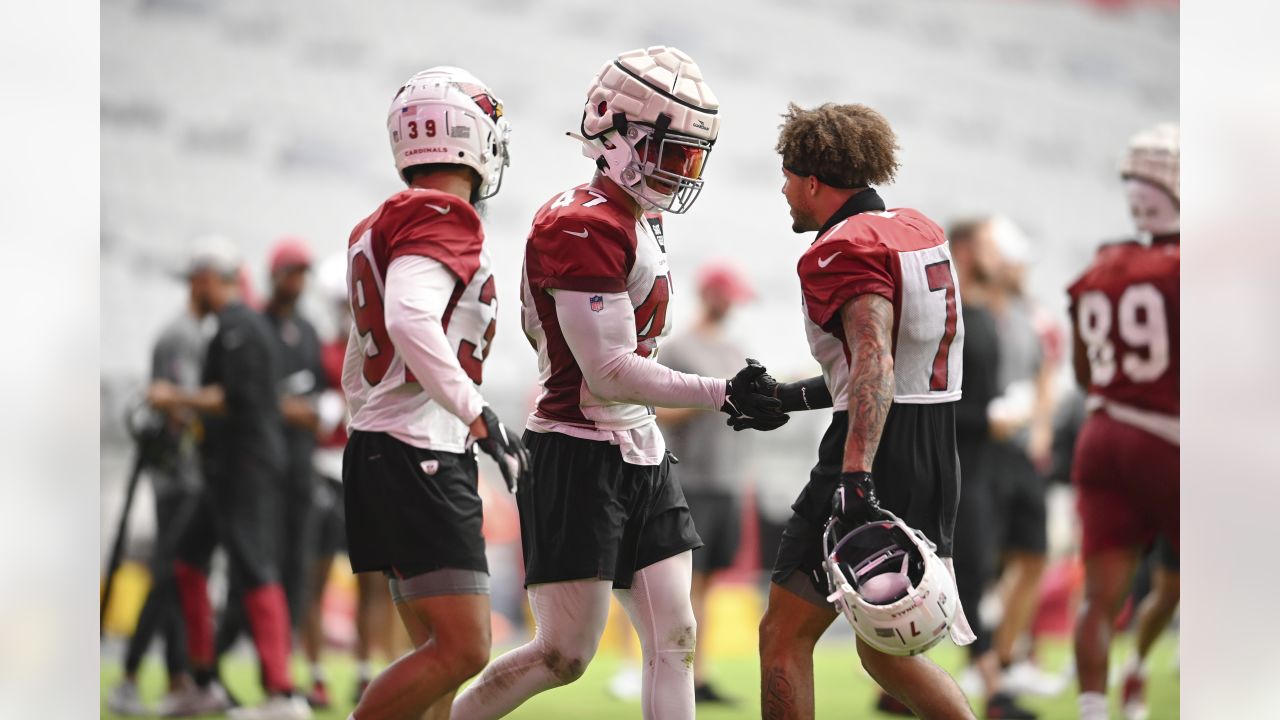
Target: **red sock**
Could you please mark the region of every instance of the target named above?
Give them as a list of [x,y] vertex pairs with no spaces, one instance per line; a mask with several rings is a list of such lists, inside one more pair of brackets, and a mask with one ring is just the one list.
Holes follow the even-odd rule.
[[181,561],[176,561],[174,569],[187,636],[188,649],[193,666],[200,668],[211,668],[214,662],[213,610],[208,597],[207,577],[204,572],[197,568]]
[[287,693],[293,690],[289,667],[289,660],[291,641],[291,631],[286,599],[279,583],[270,583],[245,592],[244,602],[255,644],[263,668],[263,683],[268,691]]

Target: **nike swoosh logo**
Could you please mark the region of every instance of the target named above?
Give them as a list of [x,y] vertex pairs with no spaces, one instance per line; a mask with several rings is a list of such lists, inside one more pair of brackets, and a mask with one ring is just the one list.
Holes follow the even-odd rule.
[[819,268],[825,268],[841,253],[838,250],[837,252],[828,257],[824,259],[819,259],[817,262]]
[[439,206],[427,203],[426,207],[433,209],[440,213],[442,215],[448,214],[451,210],[451,206]]
[[586,238],[588,235],[588,230],[584,228],[581,232],[576,232],[568,230],[563,230],[568,234],[583,238]]

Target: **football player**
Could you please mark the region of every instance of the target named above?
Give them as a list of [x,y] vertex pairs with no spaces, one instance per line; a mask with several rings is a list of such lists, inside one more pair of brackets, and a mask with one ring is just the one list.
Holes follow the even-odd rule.
[[351,419],[342,468],[349,553],[353,572],[380,571],[387,575],[398,612],[416,647],[370,683],[351,716],[358,719],[446,717],[457,685],[484,668],[490,649],[489,577],[484,548],[475,445],[494,458],[512,491],[527,472],[527,454],[518,436],[505,428],[479,392],[485,358],[496,329],[496,285],[475,204],[498,193],[508,159],[509,124],[500,102],[482,82],[463,69],[440,66],[417,73],[396,92],[386,119],[396,166],[408,188],[392,196],[351,231],[348,251],[347,281],[353,322],[341,379]]
[[[887,208],[874,187],[892,180],[898,167],[896,138],[885,118],[867,106],[826,104],[810,110],[790,105],[777,143],[794,233],[819,232],[798,262],[806,331],[813,356],[823,368],[822,376],[775,387],[784,412],[834,407],[832,421],[818,448],[818,461],[795,503],[778,551],[766,613],[760,625],[762,708],[764,718],[813,718],[814,712],[812,655],[816,642],[837,615],[830,601],[823,566],[822,532],[837,497],[836,516],[851,528],[877,518],[881,505],[927,536],[949,568],[960,483],[955,435],[955,404],[960,395],[964,330],[955,272],[943,230],[917,210]],[[946,672],[922,655],[897,656],[878,651],[859,637],[857,645],[862,664],[881,687],[921,718],[973,717],[964,694]],[[951,624],[952,637],[961,645],[973,640],[960,609]]]
[[556,194],[537,212],[527,242],[521,291],[523,326],[538,355],[541,391],[524,436],[533,460],[533,480],[517,492],[529,600],[538,627],[531,642],[495,660],[454,703],[455,715],[472,720],[504,716],[534,694],[579,679],[599,646],[613,590],[638,631],[643,657],[643,717],[679,720],[694,717],[693,662],[696,626],[690,599],[691,550],[701,545],[655,418],[653,406],[705,408],[750,417],[773,427],[785,422],[777,400],[750,391],[751,381],[765,374],[760,364],[750,364],[729,381],[676,372],[654,361],[662,338],[668,334],[672,288],[659,212],[686,213],[703,187],[702,171],[719,129],[718,102],[694,60],[678,49],[658,46],[624,53],[606,63],[590,83],[577,137],[598,171],[590,182]]
[[[1080,690],[1079,709],[1082,720],[1107,717],[1106,684],[1113,623],[1126,597],[1142,550],[1161,538],[1175,555],[1179,548],[1179,312],[1180,260],[1179,127],[1167,123],[1135,135],[1120,168],[1139,240],[1103,245],[1089,268],[1068,288],[1074,340],[1074,369],[1078,383],[1087,390],[1089,415],[1079,433],[1072,469],[1082,527],[1082,553],[1085,565],[1085,605],[1075,630],[1076,666]],[[1176,569],[1156,584],[1169,598],[1139,614],[1139,657],[1143,656],[1175,610],[1178,583]],[[1126,687],[1126,714],[1144,715],[1140,684],[1135,693]]]

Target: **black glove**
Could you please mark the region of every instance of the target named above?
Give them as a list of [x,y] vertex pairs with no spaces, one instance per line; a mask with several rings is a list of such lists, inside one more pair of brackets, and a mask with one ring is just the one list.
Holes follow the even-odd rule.
[[879,519],[884,516],[879,504],[871,472],[843,472],[832,498],[832,515],[847,524],[852,528]]
[[789,417],[781,411],[781,402],[772,395],[777,382],[768,375],[764,366],[754,359],[748,358],[747,363],[733,378],[727,381],[726,400],[720,410],[730,415],[727,424],[737,430],[748,428],[763,430],[773,430],[789,421]]
[[487,437],[476,440],[478,447],[493,459],[499,467],[510,492],[515,493],[520,480],[526,476],[530,467],[530,456],[519,436],[509,431],[489,406],[482,408],[481,418],[487,430]]

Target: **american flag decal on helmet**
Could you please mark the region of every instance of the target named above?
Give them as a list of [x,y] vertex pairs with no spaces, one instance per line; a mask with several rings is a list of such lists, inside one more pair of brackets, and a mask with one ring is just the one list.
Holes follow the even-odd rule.
[[590,308],[593,312],[601,312],[604,307],[603,297],[600,295],[594,295],[589,298]]

